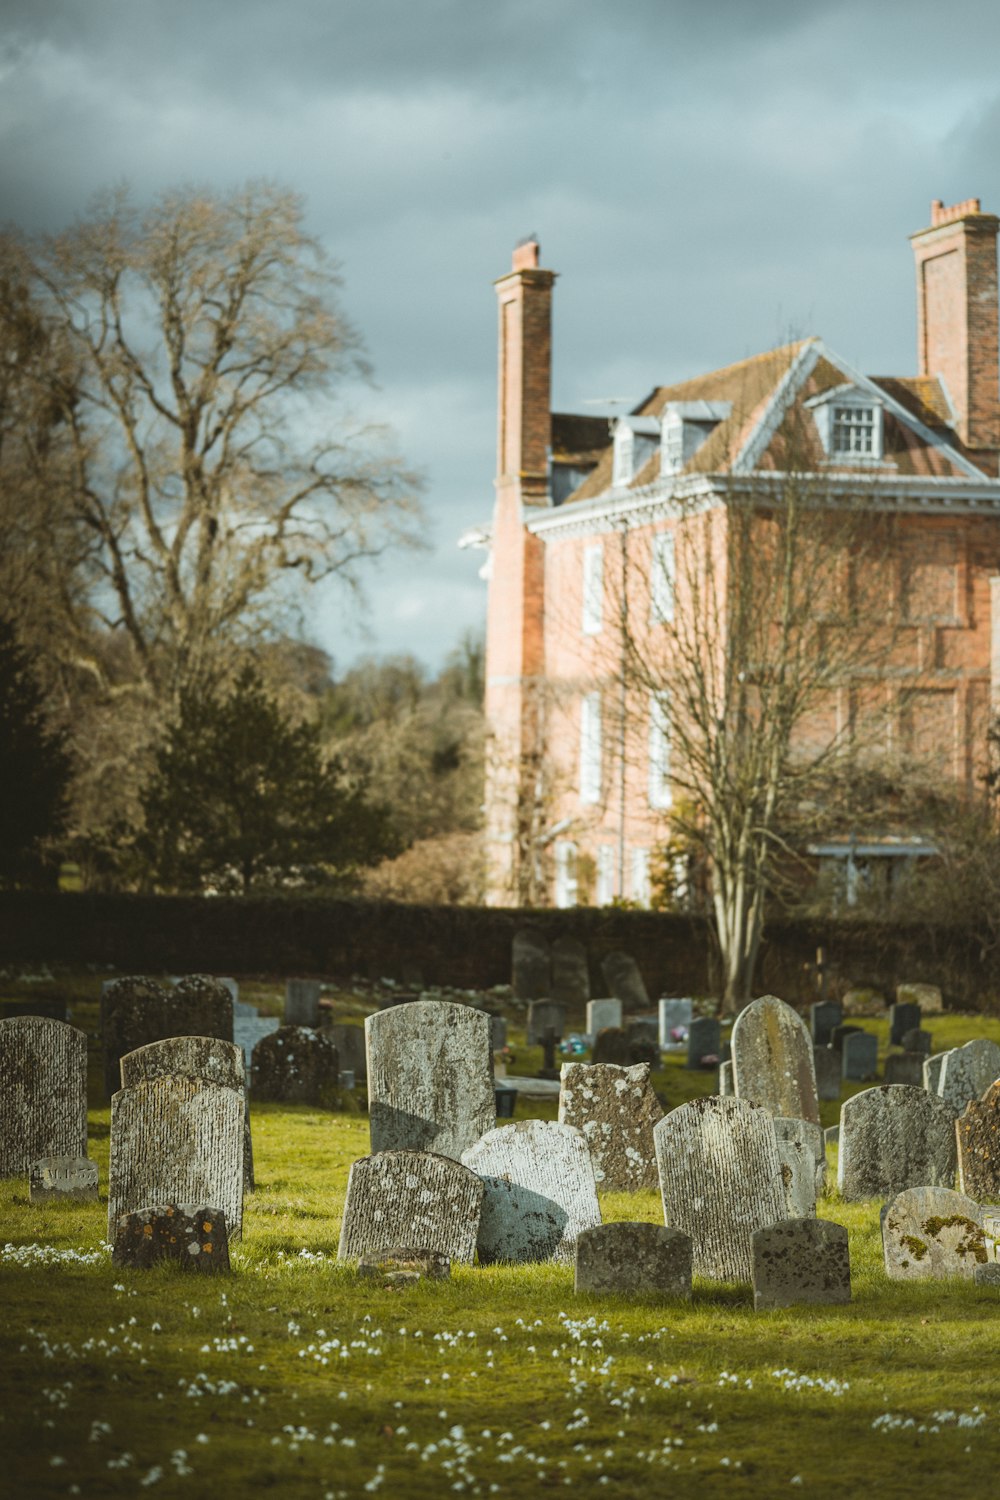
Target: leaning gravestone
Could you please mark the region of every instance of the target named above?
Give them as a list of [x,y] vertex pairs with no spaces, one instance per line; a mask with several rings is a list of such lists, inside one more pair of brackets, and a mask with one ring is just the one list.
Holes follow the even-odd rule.
[[[369,1016],[365,1021],[371,1152],[402,1150],[431,1151],[456,1159],[496,1123],[490,1017],[472,1007],[447,1001],[417,1001],[407,1006]],[[411,1238],[397,1243],[416,1243]]]
[[732,1033],[734,1088],[736,1096],[761,1105],[774,1115],[819,1121],[819,1113],[812,1043],[807,1028],[793,1008],[775,996],[766,996],[752,1002],[737,1016]]
[[[717,1064],[721,1045],[721,1028],[717,1019],[709,1017],[697,1017],[692,1019],[688,1031],[687,1056],[686,1066],[690,1069],[714,1068]],[[712,1058],[711,1062],[705,1062],[706,1058]]]
[[921,1012],[919,1005],[905,1002],[898,1001],[889,1007],[889,1023],[890,1027],[889,1046],[901,1046],[904,1033],[920,1024]]
[[126,977],[108,984],[101,994],[100,1019],[103,1049],[105,1090],[109,1098],[119,1086],[121,1056],[151,1042],[182,1035],[212,1036],[233,1041],[233,998],[224,982],[208,976],[193,975],[184,978],[171,988],[142,977]]
[[551,996],[558,1001],[577,1010],[590,1000],[589,974],[586,949],[578,940],[568,936],[556,938],[551,947]]
[[329,1027],[328,1035],[336,1047],[338,1055],[338,1064],[340,1071],[350,1071],[354,1073],[356,1081],[365,1081],[367,1077],[367,1064],[365,1030],[363,1026],[346,1023],[335,1023]]
[[301,1026],[313,1028],[318,1027],[320,1014],[319,1009],[322,988],[319,981],[299,978],[286,979],[283,1023],[287,1026]]
[[922,1088],[923,1084],[923,1070],[924,1054],[917,1052],[904,1052],[890,1053],[886,1058],[884,1070],[884,1083],[889,1084],[902,1084]]
[[754,1230],[785,1218],[785,1194],[773,1118],[766,1110],[736,1098],[703,1097],[676,1108],[656,1125],[654,1135],[665,1223],[692,1236],[694,1272],[715,1279],[748,1282],[752,1279],[751,1241]]
[[588,1147],[582,1133],[574,1127],[556,1122],[528,1119],[493,1129],[463,1155],[463,1163],[483,1178],[484,1190],[478,1245],[480,1263],[573,1260],[579,1232],[601,1223],[594,1172]]
[[909,1188],[926,1185],[951,1187],[955,1170],[955,1110],[948,1102],[923,1090],[903,1085],[880,1085],[852,1096],[842,1106],[838,1169],[838,1188],[842,1196],[851,1201],[878,1197],[890,1199]]
[[283,1026],[262,1038],[254,1047],[251,1068],[251,1088],[253,1100],[261,1102],[303,1103],[324,1107],[332,1106],[339,1079],[339,1056],[335,1044],[326,1033],[302,1027]]
[[810,1026],[813,1044],[818,1047],[826,1047],[829,1043],[833,1028],[843,1023],[843,1009],[839,1003],[828,1001],[820,1001],[810,1005]]
[[61,1021],[24,1015],[0,1021],[0,1178],[25,1176],[34,1160],[51,1156],[87,1156],[87,1102],[86,1091],[87,1041],[85,1033]]
[[851,1301],[850,1261],[847,1229],[836,1223],[814,1219],[791,1218],[756,1230],[752,1241],[754,1305],[756,1311],[784,1308],[799,1304],[841,1304]]
[[828,1047],[814,1047],[813,1052],[814,1067],[816,1076],[818,1101],[838,1100],[841,1092],[841,1075],[842,1059],[840,1053]]
[[958,1120],[956,1129],[958,1170],[958,1186],[960,1191],[977,1200],[994,1203],[1000,1201],[1000,1083],[994,1083],[985,1093],[982,1100],[972,1100]]
[[623,1019],[622,1002],[616,998],[591,1000],[586,1006],[586,1033],[593,1038],[601,1031],[610,1027],[621,1029]]
[[119,1216],[153,1204],[204,1204],[224,1210],[230,1239],[241,1234],[244,1184],[244,1096],[241,1090],[186,1077],[168,1076],[149,1079],[117,1092],[112,1101],[108,1204],[108,1238],[113,1244]]
[[218,1208],[183,1204],[165,1204],[139,1209],[121,1215],[114,1229],[112,1259],[114,1266],[145,1270],[162,1260],[175,1260],[185,1269],[208,1273],[229,1271],[228,1231],[224,1212]]
[[859,1031],[844,1037],[841,1056],[842,1060],[842,1077],[844,1081],[865,1081],[875,1078],[877,1072],[878,1040],[875,1035],[864,1031]]
[[557,1041],[562,1041],[565,1025],[565,1008],[561,1003],[550,1000],[537,1000],[529,1003],[526,1030],[526,1042],[528,1046],[541,1045],[548,1031],[553,1030]]
[[882,1220],[883,1247],[886,1273],[891,1279],[912,1280],[959,1276],[972,1280],[977,1266],[988,1262],[988,1254],[983,1228],[983,1209],[970,1198],[940,1186],[915,1186],[895,1196]]
[[1000,1076],[1000,1046],[987,1038],[978,1038],[944,1054],[937,1092],[954,1106],[960,1113],[971,1100],[980,1098]]
[[350,1171],[337,1258],[347,1260],[401,1246],[440,1253],[453,1261],[469,1264],[474,1260],[484,1187],[476,1175],[453,1159],[428,1151],[392,1150],[355,1160]]
[[692,1279],[692,1249],[690,1237],[677,1230],[651,1223],[619,1221],[595,1226],[581,1232],[577,1241],[575,1272],[575,1292],[620,1295],[634,1294],[676,1298],[690,1298]]
[[606,1191],[625,1192],[657,1187],[657,1171],[652,1129],[664,1114],[650,1082],[650,1069],[646,1063],[628,1067],[571,1063],[562,1065],[558,1115],[559,1122],[579,1128],[588,1144],[596,1182]]
[[607,954],[602,961],[602,972],[610,993],[621,1001],[626,1011],[642,1011],[649,1008],[650,1002],[644,981],[635,960],[629,954],[619,951],[614,951]]
[[593,1064],[627,1066],[629,1062],[630,1046],[627,1033],[621,1028],[608,1027],[598,1033],[592,1046],[592,1060]]
[[815,1217],[817,1190],[817,1149],[812,1130],[821,1135],[820,1127],[806,1120],[775,1116],[774,1125],[785,1193],[785,1217],[789,1219]]
[[661,1049],[683,1049],[686,1039],[672,1036],[674,1031],[682,1031],[686,1034],[692,1020],[693,1012],[693,1004],[690,998],[673,999],[669,998],[661,998],[658,1003],[659,1044]]
[[512,944],[512,986],[513,996],[516,1000],[529,1001],[551,996],[551,958],[549,944],[541,934],[529,927],[515,932]]
[[98,1201],[98,1164],[84,1157],[68,1156],[51,1156],[33,1162],[29,1168],[29,1199],[32,1204],[52,1202],[83,1201]]

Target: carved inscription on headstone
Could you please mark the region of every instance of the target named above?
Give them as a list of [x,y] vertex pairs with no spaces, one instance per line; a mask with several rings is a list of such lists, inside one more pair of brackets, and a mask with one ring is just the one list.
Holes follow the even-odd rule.
[[814,1219],[791,1218],[757,1230],[753,1236],[753,1281],[755,1310],[783,1308],[803,1303],[836,1304],[849,1302],[851,1298],[850,1262],[847,1229],[836,1223]]
[[528,1118],[490,1131],[463,1155],[463,1162],[483,1179],[484,1193],[478,1245],[481,1263],[573,1260],[577,1236],[584,1229],[601,1223],[594,1173],[587,1144],[581,1132],[570,1125]]
[[32,1162],[47,1156],[85,1156],[87,1151],[86,1036],[81,1030],[56,1020],[34,1016],[23,1016],[0,1020],[0,1178],[26,1176]]
[[577,1240],[575,1268],[575,1289],[576,1293],[633,1294],[690,1299],[692,1279],[692,1247],[690,1237],[680,1231],[652,1223],[617,1221],[582,1230]]
[[50,1156],[31,1163],[29,1170],[29,1198],[32,1203],[67,1201],[96,1201],[98,1197],[98,1164],[84,1157],[68,1156]]
[[405,1245],[439,1253],[452,1260],[470,1265],[474,1257],[484,1188],[477,1175],[450,1158],[429,1152],[400,1150],[364,1157],[354,1162],[350,1170],[338,1255],[343,1261]]
[[366,1018],[366,1036],[370,1134],[373,1153],[401,1149],[433,1151],[456,1159],[496,1123],[490,1017],[470,1007],[446,1001],[420,1001]]
[[735,1096],[761,1105],[775,1115],[819,1121],[819,1114],[812,1041],[803,1021],[790,1006],[775,996],[765,996],[751,1003],[737,1017],[732,1034]]
[[852,1201],[875,1197],[892,1198],[907,1188],[925,1185],[951,1187],[955,1170],[955,1110],[944,1100],[917,1088],[904,1085],[880,1085],[852,1096],[842,1106],[837,1185],[843,1197]]
[[886,1272],[891,1279],[926,1279],[955,1276],[973,1279],[976,1266],[988,1263],[988,1254],[983,1229],[983,1208],[967,1196],[942,1187],[916,1186],[898,1194],[890,1204],[882,1222],[883,1247]]
[[649,1082],[650,1070],[646,1063],[627,1067],[571,1063],[562,1065],[558,1121],[579,1128],[588,1144],[597,1184],[607,1191],[632,1191],[656,1187],[658,1181],[652,1129],[664,1113]]

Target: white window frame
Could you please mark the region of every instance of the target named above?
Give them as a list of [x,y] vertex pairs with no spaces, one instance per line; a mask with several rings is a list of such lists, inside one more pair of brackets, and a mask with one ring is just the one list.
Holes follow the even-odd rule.
[[626,422],[619,422],[615,428],[613,438],[612,471],[612,486],[618,486],[628,484],[634,476],[634,432]]
[[578,881],[576,864],[577,848],[575,843],[569,840],[557,840],[553,847],[555,872],[554,889],[554,903],[557,908],[565,909],[577,905]]
[[668,406],[663,415],[661,429],[661,474],[668,475],[680,473],[684,466],[684,421],[680,412]]
[[[828,462],[840,464],[863,465],[883,462],[884,453],[884,405],[874,395],[851,385],[842,385],[809,400],[806,404],[812,411]],[[871,447],[867,450],[855,451],[850,447],[835,447],[839,431],[860,431],[862,415],[870,417]],[[851,414],[856,414],[858,420],[852,422]]]
[[613,844],[599,844],[596,850],[596,877],[595,900],[598,906],[610,905],[615,900],[617,879],[617,850]]
[[582,570],[583,574],[582,591],[582,632],[586,635],[596,635],[602,630],[603,600],[603,545],[599,543],[584,547]]
[[644,847],[634,847],[631,852],[631,876],[632,898],[639,906],[648,908],[650,904],[650,892],[649,849]]
[[675,534],[671,529],[654,533],[652,555],[652,576],[650,582],[650,617],[653,624],[673,622],[675,611],[675,591],[676,549]]
[[580,749],[579,790],[580,800],[585,803],[595,804],[600,802],[602,790],[602,752],[601,697],[600,692],[593,692],[580,699]]
[[648,783],[649,803],[655,809],[666,809],[672,805],[672,790],[670,781],[671,723],[670,698],[668,692],[650,694],[649,707]]

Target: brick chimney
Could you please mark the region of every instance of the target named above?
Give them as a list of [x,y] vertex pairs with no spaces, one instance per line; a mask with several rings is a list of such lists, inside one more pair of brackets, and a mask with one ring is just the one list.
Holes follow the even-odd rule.
[[968,449],[983,450],[982,457],[1000,448],[1000,344],[998,334],[997,216],[981,212],[980,199],[970,199],[947,207],[938,199],[931,204],[931,226],[910,237],[917,265],[918,374],[942,378],[956,414],[956,431]]
[[548,454],[551,437],[550,393],[551,379],[551,295],[556,273],[539,268],[539,244],[533,236],[514,249],[511,272],[495,283],[499,306],[499,388],[497,488],[517,484],[522,504],[547,504]]

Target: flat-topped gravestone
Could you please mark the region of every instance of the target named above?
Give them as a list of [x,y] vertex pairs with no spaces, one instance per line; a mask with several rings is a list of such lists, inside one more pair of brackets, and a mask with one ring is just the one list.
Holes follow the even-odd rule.
[[569,1063],[562,1066],[558,1116],[560,1122],[580,1129],[588,1145],[596,1181],[603,1190],[621,1192],[656,1187],[658,1181],[652,1128],[664,1114],[651,1084],[649,1065],[616,1066]]
[[463,1162],[483,1179],[484,1191],[478,1248],[480,1263],[573,1260],[579,1232],[602,1222],[592,1162],[584,1135],[572,1126],[555,1122],[528,1119],[493,1129],[463,1155]]
[[749,1282],[752,1278],[751,1238],[755,1230],[785,1217],[785,1193],[773,1118],[766,1110],[736,1098],[703,1097],[678,1107],[656,1125],[654,1135],[665,1223],[692,1236],[694,1272],[717,1280]]
[[87,1102],[86,1091],[87,1041],[85,1033],[61,1021],[35,1016],[21,1016],[0,1021],[0,1178],[25,1177],[32,1162],[48,1156],[87,1156]]
[[650,1005],[648,993],[640,971],[633,957],[625,952],[613,951],[604,956],[601,966],[604,978],[610,993],[621,1001],[626,1011],[646,1011]]
[[774,1124],[785,1195],[785,1217],[790,1219],[816,1216],[817,1164],[816,1143],[812,1130],[821,1135],[820,1127],[812,1122],[788,1117],[775,1117]]
[[362,1158],[351,1164],[337,1258],[344,1260],[387,1251],[399,1245],[411,1245],[447,1256],[449,1260],[471,1265],[474,1258],[484,1189],[476,1174],[451,1158],[425,1151],[393,1150]]
[[994,1083],[985,1093],[982,1099],[970,1101],[956,1125],[958,1181],[960,1191],[977,1200],[993,1203],[1000,1201],[1000,1083]]
[[551,957],[549,943],[539,932],[530,928],[524,928],[515,933],[512,942],[512,993],[516,1000],[529,1001],[551,996]]
[[622,1002],[616,998],[591,1000],[586,1006],[586,1033],[594,1039],[600,1031],[610,1027],[621,1029],[623,1017]]
[[620,1295],[642,1295],[690,1299],[692,1279],[692,1247],[690,1237],[680,1231],[652,1223],[617,1221],[583,1230],[577,1240],[575,1268],[575,1292]]
[[939,1186],[916,1186],[898,1194],[889,1205],[882,1221],[883,1248],[886,1273],[893,1280],[933,1279],[954,1276],[973,1280],[976,1266],[988,1263],[988,1254],[983,1229],[983,1208],[967,1196]]
[[84,1157],[62,1155],[42,1158],[30,1164],[28,1173],[29,1183],[29,1199],[32,1204],[65,1201],[96,1201],[98,1197],[98,1164]]
[[950,1187],[955,1173],[955,1109],[944,1100],[922,1089],[901,1085],[880,1085],[852,1096],[842,1106],[838,1169],[838,1188],[843,1197],[852,1201],[877,1197],[890,1199],[910,1187],[928,1185]]
[[833,1028],[843,1023],[843,1009],[839,1003],[830,1001],[820,1001],[810,1005],[810,1026],[813,1044],[818,1047],[826,1047],[829,1043]]
[[357,1081],[365,1082],[367,1078],[367,1059],[365,1031],[363,1025],[356,1025],[348,1023],[335,1023],[328,1028],[328,1034],[337,1049],[339,1070],[353,1072]]
[[529,1003],[526,1030],[527,1046],[539,1045],[543,1042],[548,1031],[554,1031],[556,1041],[561,1041],[564,1033],[565,1023],[565,1007],[559,1002],[551,1000],[537,1000]]
[[630,1059],[630,1046],[627,1033],[621,1028],[609,1027],[599,1032],[595,1038],[592,1049],[592,1060],[594,1064],[626,1066]]
[[841,1079],[842,1055],[830,1047],[825,1047],[814,1047],[813,1056],[817,1087],[817,1094],[819,1101],[838,1100],[841,1092]]
[[286,1026],[301,1026],[313,1028],[318,1027],[320,1015],[319,1008],[322,990],[321,983],[315,980],[299,978],[286,979],[285,990],[284,1013],[283,1019]]
[[693,1016],[693,1001],[688,998],[661,998],[658,1003],[659,1044],[661,1049],[683,1049],[686,1044],[687,1032]]
[[108,1238],[113,1244],[119,1216],[153,1204],[204,1204],[224,1210],[230,1239],[241,1234],[244,1185],[244,1091],[192,1078],[168,1076],[148,1079],[117,1092],[112,1101],[108,1204]]
[[884,1080],[886,1084],[903,1084],[923,1088],[923,1072],[924,1054],[917,1052],[904,1052],[891,1053],[886,1057],[884,1071]]
[[259,1040],[252,1051],[251,1086],[253,1100],[264,1102],[302,1103],[325,1107],[333,1105],[339,1079],[339,1056],[335,1044],[326,1033],[302,1027],[283,1026]]
[[932,1048],[932,1038],[930,1033],[917,1026],[904,1031],[901,1041],[901,1045],[904,1051],[918,1052],[925,1058],[930,1055]]
[[877,1072],[878,1040],[875,1035],[864,1031],[859,1031],[844,1037],[841,1056],[842,1060],[842,1077],[844,1081],[865,1081],[875,1078]]
[[710,1017],[694,1017],[688,1027],[687,1058],[686,1066],[690,1069],[714,1068],[718,1063],[721,1045],[721,1028],[717,1019]]
[[941,989],[937,986],[923,983],[902,983],[896,987],[896,1002],[913,1003],[918,1006],[922,1014],[937,1014],[943,1011],[943,998]]
[[586,950],[581,942],[569,936],[561,936],[552,943],[550,952],[551,970],[551,997],[571,1008],[578,1010],[590,1000],[589,970]]
[[766,996],[752,1002],[737,1016],[732,1033],[734,1088],[736,1096],[761,1105],[774,1115],[819,1121],[819,1113],[812,1043],[808,1030],[794,1009],[775,996]]
[[986,1038],[977,1038],[944,1054],[937,1092],[960,1112],[972,1099],[980,1099],[995,1081],[1000,1080],[1000,1045]]
[[897,1001],[889,1007],[889,1023],[890,1027],[889,1046],[900,1046],[905,1032],[920,1025],[921,1013],[919,1005],[907,1002]]
[[847,1229],[836,1223],[816,1219],[790,1218],[757,1230],[752,1239],[754,1310],[778,1309],[800,1304],[841,1304],[851,1301],[850,1261]]
[[365,1021],[370,1132],[372,1153],[396,1150],[432,1151],[459,1160],[464,1150],[495,1125],[496,1114],[490,1018],[486,1014],[455,1002],[430,1000],[369,1016]]
[[224,1212],[218,1208],[177,1203],[148,1206],[122,1214],[115,1224],[112,1240],[112,1263],[121,1268],[147,1269],[163,1260],[174,1260],[185,1269],[205,1273],[227,1272],[230,1268],[227,1225]]
[[126,977],[110,983],[102,990],[100,1012],[106,1094],[110,1097],[119,1086],[121,1056],[151,1042],[182,1035],[213,1036],[233,1041],[233,998],[225,984],[211,976],[193,975],[180,979],[175,986],[164,986],[144,977]]
[[923,1086],[929,1092],[938,1095],[940,1079],[947,1053],[943,1052],[935,1055],[930,1055],[925,1058],[923,1066]]
[[829,1046],[838,1053],[842,1052],[844,1040],[847,1036],[861,1033],[863,1028],[852,1023],[842,1023],[833,1027],[830,1034]]

